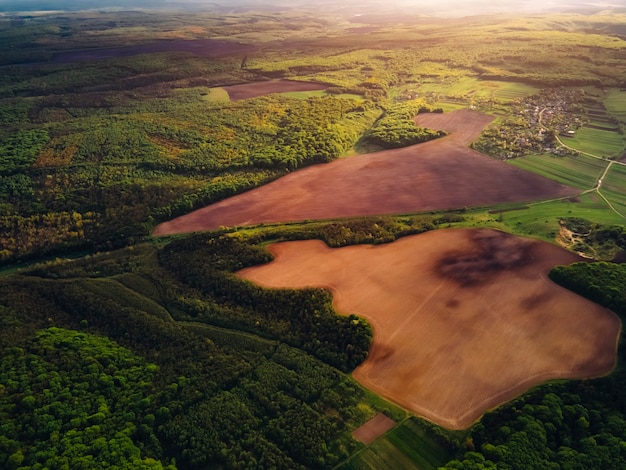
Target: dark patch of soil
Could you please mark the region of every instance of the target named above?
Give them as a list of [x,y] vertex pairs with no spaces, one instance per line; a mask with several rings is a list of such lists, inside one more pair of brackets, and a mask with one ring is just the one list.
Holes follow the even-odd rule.
[[270,94],[277,93],[307,91],[324,90],[328,88],[328,85],[320,83],[288,80],[270,80],[266,81],[257,82],[228,86],[223,87],[228,93],[231,100],[234,101],[253,98]]
[[504,233],[495,231],[491,232],[476,231],[468,233],[473,246],[472,250],[451,251],[441,257],[435,267],[435,272],[441,277],[454,281],[464,288],[473,287],[489,282],[506,271],[516,270],[530,263],[533,257],[532,250],[534,245],[521,238],[514,238]]

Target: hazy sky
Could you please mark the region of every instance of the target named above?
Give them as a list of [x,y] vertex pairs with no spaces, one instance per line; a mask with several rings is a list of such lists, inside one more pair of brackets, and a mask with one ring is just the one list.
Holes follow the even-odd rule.
[[258,8],[265,5],[278,5],[286,7],[313,7],[317,4],[328,4],[334,7],[353,6],[369,12],[375,7],[387,10],[419,12],[430,15],[453,16],[512,11],[525,12],[567,10],[585,8],[622,8],[626,6],[623,0],[604,1],[576,0],[555,1],[549,0],[344,0],[340,1],[334,0],[0,0],[0,11],[65,10],[74,10],[108,8],[119,8],[124,9],[147,8],[189,9],[211,11],[245,7]]

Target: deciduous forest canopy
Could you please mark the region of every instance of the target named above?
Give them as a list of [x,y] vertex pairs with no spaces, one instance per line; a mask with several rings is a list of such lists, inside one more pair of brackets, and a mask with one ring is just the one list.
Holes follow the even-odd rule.
[[[336,312],[328,289],[265,289],[235,276],[236,270],[269,261],[268,242],[319,239],[331,246],[390,243],[403,236],[446,228],[490,228],[555,243],[587,258],[584,262],[553,268],[550,279],[624,317],[626,274],[626,9],[620,5],[580,2],[394,1],[179,1],[0,0],[0,468],[49,468],[391,468],[396,461],[417,469],[550,468],[616,468],[626,466],[626,416],[624,352],[620,342],[617,368],[605,378],[547,383],[490,412],[467,430],[450,431],[427,422],[361,386],[351,375],[376,346],[376,329],[352,312]],[[480,208],[466,202],[445,211],[422,210],[339,220],[290,220],[165,237],[152,236],[156,225],[316,165],[374,155],[373,163],[394,169],[394,155],[419,158],[419,145],[437,148],[438,161],[423,158],[429,181],[416,179],[434,199],[453,190],[492,195],[490,185],[478,185],[470,170],[452,182],[449,156],[457,152],[446,133],[421,126],[448,116],[479,115],[491,123],[463,154],[505,167],[506,178],[524,175],[562,189],[561,197],[489,199]],[[394,429],[365,446],[351,432],[381,412],[396,423]],[[513,191],[520,178],[497,182]],[[311,185],[283,196],[293,201]]]

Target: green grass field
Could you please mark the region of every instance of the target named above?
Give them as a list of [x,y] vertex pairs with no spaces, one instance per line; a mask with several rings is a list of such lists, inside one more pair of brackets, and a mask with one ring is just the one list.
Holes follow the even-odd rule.
[[588,193],[578,197],[575,201],[567,200],[539,203],[535,203],[523,209],[502,212],[495,214],[501,223],[518,235],[525,235],[554,242],[555,236],[559,229],[559,219],[566,217],[579,217],[597,223],[610,225],[617,224],[623,225],[625,220],[613,211],[594,193]]
[[613,124],[600,121],[596,121],[592,120],[589,124],[595,128],[595,127],[600,128],[602,128],[598,130],[604,130],[610,132],[614,132],[618,130],[618,128]]
[[612,115],[619,119],[623,122],[626,122],[626,91],[621,91],[615,88],[608,91],[604,98],[604,104],[608,112]]
[[208,89],[209,93],[203,96],[205,100],[210,102],[231,101],[228,92],[224,89],[220,87]]
[[616,132],[584,127],[576,131],[574,137],[568,138],[561,138],[562,142],[566,145],[577,150],[585,152],[602,157],[609,157],[620,156],[623,154],[626,143],[624,137]]
[[341,470],[376,470],[386,468],[390,468],[402,470],[434,470],[448,462],[452,456],[437,442],[425,433],[423,427],[416,418],[410,418],[377,440],[364,450],[357,454],[342,465],[337,468]]
[[437,102],[434,107],[440,107],[445,113],[450,112],[461,109],[465,109],[467,106],[463,104],[460,104],[448,102]]
[[471,77],[464,77],[450,83],[425,83],[420,86],[419,91],[423,93],[433,92],[452,97],[459,97],[489,99],[497,99],[505,101],[510,101],[515,99],[519,99],[538,92],[538,89],[532,86],[520,83],[512,82],[488,81],[484,81]]
[[624,218],[611,209],[595,192],[587,192],[574,198],[514,205],[505,205],[497,207],[472,209],[463,213],[464,220],[445,225],[445,228],[493,228],[517,235],[540,239],[553,243],[560,228],[559,219],[574,217],[583,218],[591,222],[606,225],[624,225]]
[[585,189],[590,189],[594,187],[598,179],[602,174],[608,163],[603,160],[583,155],[575,157],[560,157],[549,154],[543,154],[541,155],[532,155],[508,160],[507,163],[517,167],[540,175],[556,181],[576,188]]

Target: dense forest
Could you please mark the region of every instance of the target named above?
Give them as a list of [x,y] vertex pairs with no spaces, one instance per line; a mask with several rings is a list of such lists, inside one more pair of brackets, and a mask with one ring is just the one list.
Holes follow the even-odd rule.
[[[264,97],[242,103],[225,104],[206,101],[198,89],[170,98],[142,99],[124,107],[110,107],[103,116],[92,103],[76,115],[47,125],[47,130],[18,130],[6,136],[0,178],[0,193],[3,197],[0,225],[2,234],[0,254],[6,262],[30,255],[86,247],[106,248],[125,245],[147,235],[154,222],[165,220],[267,182],[301,166],[330,161],[338,156],[354,143],[373,115],[355,101],[330,96],[306,100]],[[15,122],[11,127],[22,128],[25,122]],[[64,108],[63,113],[73,113],[72,109]]]
[[[358,448],[349,432],[375,412],[361,387],[340,371],[349,372],[365,358],[371,341],[371,327],[353,315],[337,315],[331,307],[329,293],[320,289],[300,290],[265,290],[233,276],[232,271],[268,260],[268,253],[259,245],[233,235],[207,234],[173,241],[160,248],[146,244],[68,262],[50,262],[21,275],[1,279],[1,412],[0,462],[7,468],[53,467],[90,468],[104,462],[124,468],[205,468],[208,463],[234,468],[331,468]],[[416,219],[401,226],[377,219],[344,226],[355,241],[382,231],[389,236],[418,226]],[[315,229],[333,238],[339,226],[331,224]]]
[[444,112],[441,108],[434,109],[423,104],[412,102],[405,102],[386,110],[381,117],[377,120],[364,138],[365,141],[384,149],[404,147],[424,142],[447,134],[442,131],[436,131],[424,128],[417,127],[413,121],[414,117],[419,113],[428,112]]

